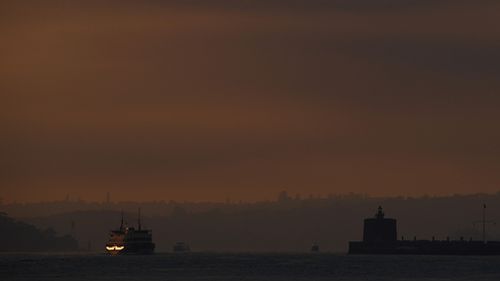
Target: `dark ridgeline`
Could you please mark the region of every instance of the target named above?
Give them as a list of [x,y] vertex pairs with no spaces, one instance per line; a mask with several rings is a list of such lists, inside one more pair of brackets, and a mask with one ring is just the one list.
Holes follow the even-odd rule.
[[433,236],[432,240],[417,240],[416,237],[412,240],[397,240],[397,224],[395,219],[386,218],[380,205],[374,218],[368,218],[364,220],[363,241],[353,241],[349,242],[349,254],[414,254],[437,255],[500,255],[500,241],[486,241],[486,231],[485,226],[487,222],[485,213],[486,205],[483,206],[483,241],[472,240],[472,238],[466,240],[462,237],[458,240],[450,240],[449,237],[445,240],[436,240]]
[[[392,213],[398,215],[397,237],[422,237],[430,240],[433,235],[441,239],[460,240],[460,236],[466,239],[482,240],[481,224],[472,225],[474,221],[480,220],[482,210],[476,207],[488,202],[488,218],[500,222],[500,193],[492,194],[459,195],[438,197],[399,197],[375,198],[352,194],[324,197],[298,196],[286,196],[282,193],[278,200],[264,202],[242,203],[235,201],[225,203],[203,202],[112,202],[108,204],[104,199],[102,203],[90,202],[52,202],[4,205],[0,207],[16,217],[43,229],[53,227],[60,234],[73,233],[79,241],[79,245],[87,247],[90,240],[93,246],[92,250],[99,252],[105,251],[104,246],[109,238],[110,226],[120,227],[120,213],[123,208],[125,218],[136,218],[139,206],[147,217],[148,229],[153,229],[156,247],[154,251],[171,252],[174,244],[179,241],[187,242],[195,251],[258,252],[310,251],[312,241],[319,244],[321,252],[348,252],[348,241],[363,241],[363,218],[372,212],[375,206],[381,205]],[[490,240],[500,240],[500,226],[489,227],[488,234]]]
[[15,220],[7,216],[7,214],[0,212],[0,252],[39,252],[62,251],[78,251],[78,243],[71,235],[57,236],[54,230],[50,228],[45,230],[41,230],[32,225]]
[[156,245],[152,241],[152,230],[142,229],[141,221],[140,208],[138,214],[138,226],[137,228],[125,226],[124,224],[123,211],[121,217],[121,223],[119,229],[110,231],[110,236],[105,248],[106,248],[107,253],[114,255],[119,254],[153,254]]

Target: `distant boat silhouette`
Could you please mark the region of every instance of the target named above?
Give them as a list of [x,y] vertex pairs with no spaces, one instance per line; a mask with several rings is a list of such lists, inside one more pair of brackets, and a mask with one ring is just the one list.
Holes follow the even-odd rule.
[[320,249],[318,244],[317,243],[313,243],[313,245],[311,247],[311,252],[319,252]]
[[188,244],[184,242],[178,242],[174,244],[173,248],[173,252],[179,253],[186,252],[190,252],[191,250]]
[[459,240],[450,240],[448,236],[446,240],[436,240],[433,236],[432,240],[417,240],[416,237],[412,240],[397,240],[397,223],[395,219],[386,218],[381,206],[380,205],[374,218],[368,218],[364,220],[363,241],[353,241],[349,242],[349,254],[409,254],[414,255],[418,254],[431,255],[500,255],[500,241],[486,241],[485,226],[486,222],[486,204],[483,207],[483,241],[464,240],[463,237]]

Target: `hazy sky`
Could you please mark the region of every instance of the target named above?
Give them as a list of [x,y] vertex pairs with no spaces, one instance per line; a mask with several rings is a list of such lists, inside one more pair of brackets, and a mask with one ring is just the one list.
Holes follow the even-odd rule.
[[305,195],[356,192],[377,195],[408,195],[489,192],[500,190],[500,5],[499,1],[379,0],[242,0],[112,1],[31,1],[3,0],[0,4],[0,196],[8,200],[27,201],[61,199],[68,195],[101,201],[108,190],[116,200],[226,200],[255,200],[272,198],[281,189]]

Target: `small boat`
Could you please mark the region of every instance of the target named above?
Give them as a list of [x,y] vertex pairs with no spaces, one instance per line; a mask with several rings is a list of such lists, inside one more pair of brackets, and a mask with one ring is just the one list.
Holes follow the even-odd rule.
[[173,248],[173,252],[179,253],[186,252],[190,252],[190,248],[188,244],[184,242],[178,242],[174,244]]
[[313,243],[313,245],[311,247],[311,252],[319,252],[320,248],[319,250],[319,245],[317,243]]

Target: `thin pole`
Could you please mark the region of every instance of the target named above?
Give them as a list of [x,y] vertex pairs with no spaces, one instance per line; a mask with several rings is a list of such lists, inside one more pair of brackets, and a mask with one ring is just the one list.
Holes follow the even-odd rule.
[[139,208],[138,211],[138,230],[141,230],[141,208]]
[[121,221],[120,230],[123,230],[124,220],[124,214],[122,209],[121,214]]
[[483,243],[485,244],[487,243],[486,232],[486,204],[483,204]]

